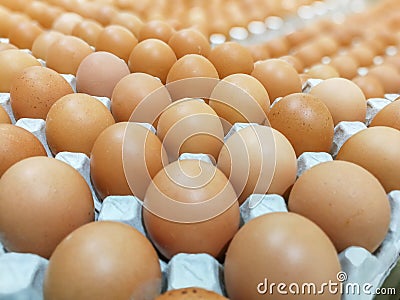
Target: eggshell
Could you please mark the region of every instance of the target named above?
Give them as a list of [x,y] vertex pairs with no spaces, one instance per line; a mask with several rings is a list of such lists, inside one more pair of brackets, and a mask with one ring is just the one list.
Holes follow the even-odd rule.
[[25,68],[32,66],[40,66],[40,63],[31,55],[23,51],[10,49],[8,50],[0,51],[0,92],[9,92],[11,84],[18,74],[20,72]]
[[368,74],[364,76],[359,76],[355,77],[352,81],[357,84],[364,94],[366,98],[366,99],[375,98],[383,98],[385,93],[384,87],[382,83],[379,79],[374,76]]
[[[10,167],[17,162],[29,157],[36,156],[46,156],[46,152],[45,149],[41,143],[33,134],[26,130],[20,127],[14,125],[8,124],[0,124],[0,150],[2,158],[0,162],[0,178],[6,170]],[[4,112],[8,118],[7,113],[1,108],[0,110]]]
[[354,83],[348,79],[340,78],[331,78],[326,80],[325,80],[314,87],[310,89],[310,94],[314,95],[324,102],[331,114],[335,125],[336,125],[341,121],[357,121],[364,122],[366,115],[366,110],[367,106],[366,99],[361,89]]
[[178,59],[182,57],[187,54],[198,54],[207,57],[211,51],[211,47],[209,42],[203,34],[197,30],[188,28],[177,31],[173,34],[169,40],[168,43],[175,53]]
[[268,119],[272,127],[282,133],[289,140],[298,156],[305,152],[329,152],[332,146],[334,131],[334,126],[332,117],[326,105],[319,99],[313,95],[302,93],[296,93],[284,97],[274,105],[268,115]]
[[146,193],[143,208],[143,220],[150,238],[156,247],[167,259],[178,253],[206,253],[216,257],[223,256],[227,246],[239,227],[240,214],[235,192],[231,184],[222,172],[211,164],[198,160],[183,160],[174,162],[167,166],[155,176]]
[[201,288],[195,287],[187,287],[189,288],[185,288],[173,290],[168,291],[156,298],[154,299],[157,300],[195,300],[199,299],[218,300],[224,300],[228,299],[214,292],[206,290]]
[[[61,242],[50,259],[44,281],[44,299],[57,299],[61,300],[72,299],[80,300],[117,299],[153,299],[160,294],[161,286],[161,272],[157,254],[149,241],[138,231],[126,224],[101,221],[88,224],[76,230]],[[68,281],[68,289],[64,286]]]
[[140,30],[143,25],[143,21],[136,15],[128,11],[121,11],[114,15],[110,21],[110,24],[114,24],[123,26],[128,29],[138,38],[139,34]]
[[271,102],[273,102],[276,98],[280,97],[285,96],[292,93],[301,92],[302,88],[300,79],[297,72],[293,66],[287,62],[279,59],[270,59],[258,62],[254,64],[254,69],[251,75],[260,81],[268,92]]
[[103,26],[99,23],[93,20],[92,20],[87,19],[75,25],[71,33],[72,35],[80,38],[92,46],[95,46],[97,41],[98,36],[99,36],[103,29]]
[[2,106],[0,106],[0,124],[11,124],[11,122],[10,118],[8,114]]
[[139,72],[146,73],[159,78],[164,83],[166,82],[167,76],[170,69],[176,61],[176,57],[175,54],[169,45],[164,42],[160,40],[154,39],[146,39],[135,46],[132,51],[129,57],[128,64],[129,68],[131,72]]
[[10,42],[19,48],[24,49],[31,49],[34,41],[43,31],[40,25],[35,22],[29,21],[25,21],[27,22],[22,22],[13,27],[10,31],[8,36]]
[[73,93],[72,87],[70,85],[64,78],[55,71],[45,67],[34,66],[23,69],[13,81],[10,90],[10,99],[11,105],[14,115],[17,120],[21,118],[38,118],[45,119],[50,108],[58,99],[65,95]]
[[46,122],[46,136],[48,144],[53,154],[56,154],[63,151],[84,153],[89,156],[91,152],[93,145],[99,134],[105,129],[115,123],[111,114],[105,106],[98,100],[86,94],[77,93],[67,95],[60,98],[50,109],[47,115]]
[[141,41],[148,39],[157,39],[167,43],[175,31],[173,27],[167,23],[163,21],[159,20],[153,20],[143,24],[140,29],[138,36],[138,40]]
[[400,162],[397,158],[400,152],[400,131],[393,128],[382,126],[375,126],[358,132],[347,140],[338,152],[337,159],[352,162],[361,166],[370,172],[381,182],[387,193],[391,191],[400,189],[400,183],[398,179],[400,175]]
[[[332,243],[323,231],[311,221],[296,214],[283,212],[271,213],[256,218],[245,224],[234,237],[229,247],[226,255],[224,272],[225,284],[229,299],[235,300],[248,299],[294,299],[321,299],[338,300],[342,298],[340,293],[331,293],[325,288],[323,293],[314,294],[305,292],[301,294],[301,287],[305,284],[315,284],[318,290],[329,282],[338,284],[337,275],[341,269],[337,254]],[[299,293],[292,297],[289,291],[295,291],[292,286],[299,286]],[[282,290],[288,294],[277,292],[279,284]]]
[[40,58],[41,59],[46,60],[47,58],[48,49],[52,43],[63,37],[63,34],[59,32],[50,30],[51,31],[46,31],[42,32],[39,36],[37,36],[32,45],[32,53],[36,58]]
[[129,68],[125,62],[112,53],[101,51],[92,53],[85,57],[79,65],[76,74],[76,87],[78,92],[88,94],[94,96],[99,96],[111,98],[115,86],[122,78],[130,74]]
[[0,180],[0,231],[1,241],[7,250],[14,252],[34,253],[44,257],[49,258],[58,244],[71,232],[81,226],[94,220],[94,206],[91,191],[84,178],[72,167],[67,164],[53,158],[43,157],[30,157],[15,164],[4,173]]
[[381,109],[375,116],[372,120],[370,127],[379,126],[385,126],[400,130],[400,101],[394,101],[394,102]]
[[337,160],[319,164],[304,172],[295,183],[289,197],[289,210],[304,216],[317,224],[330,238],[339,252],[351,246],[361,246],[372,253],[377,249],[387,234],[390,220],[390,208],[386,193],[379,181],[369,172],[356,164]]
[[376,77],[382,84],[386,93],[400,93],[400,72],[393,66],[385,64],[381,65],[379,65],[371,67],[368,72],[368,76],[369,75]]

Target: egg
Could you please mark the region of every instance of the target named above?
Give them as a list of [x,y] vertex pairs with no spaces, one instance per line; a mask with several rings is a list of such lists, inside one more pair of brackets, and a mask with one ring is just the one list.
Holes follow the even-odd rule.
[[10,87],[13,81],[17,76],[19,72],[28,67],[33,66],[40,66],[40,63],[31,55],[23,51],[11,49],[9,50],[0,51],[0,92],[6,92],[6,93],[10,91]]
[[100,33],[97,38],[95,46],[97,51],[107,51],[114,54],[120,58],[128,62],[130,54],[135,46],[138,44],[138,40],[129,30],[124,27],[120,25],[109,25],[104,28]]
[[157,300],[194,300],[198,299],[198,300],[202,299],[213,300],[224,300],[228,299],[214,292],[200,288],[196,287],[188,287],[186,288],[176,289],[168,291],[156,298],[154,299]]
[[52,43],[48,48],[47,56],[46,61],[46,66],[53,69],[59,73],[76,75],[76,72],[80,64],[85,57],[94,52],[91,48],[86,42],[79,38],[72,36],[64,36],[57,40]]
[[362,91],[367,99],[374,98],[383,98],[385,93],[384,87],[382,83],[379,79],[372,75],[368,75],[363,76],[359,76],[355,77],[352,81],[357,84],[357,85]]
[[395,67],[391,65],[383,64],[384,65],[379,65],[371,67],[368,71],[368,75],[374,76],[376,78],[381,82],[384,88],[385,93],[400,93],[400,73]]
[[85,57],[79,65],[76,74],[76,88],[78,93],[85,93],[94,96],[98,96],[111,98],[115,86],[122,78],[130,74],[129,68],[128,67],[124,60],[109,52],[100,51],[92,53]]
[[267,47],[265,44],[253,44],[255,45],[251,45],[247,46],[248,50],[249,50],[253,58],[254,63],[255,62],[271,58],[271,56]]
[[268,119],[272,127],[282,133],[289,140],[298,156],[305,152],[329,152],[332,146],[334,131],[334,125],[332,117],[326,105],[319,99],[312,95],[304,93],[295,93],[284,97],[273,106],[268,115]]
[[85,153],[88,157],[90,155],[93,145],[99,134],[105,129],[115,123],[111,113],[100,101],[86,94],[76,93],[64,96],[54,103],[47,114],[46,123],[46,136],[48,144],[53,154],[65,151]]
[[157,39],[167,43],[175,31],[173,27],[167,23],[163,21],[159,20],[153,20],[143,24],[140,29],[138,36],[138,40],[141,41],[148,39]]
[[29,20],[25,14],[17,13],[12,13],[9,11],[4,9],[4,6],[3,9],[0,13],[1,18],[0,27],[0,35],[4,37],[8,37],[9,34],[12,28],[13,28],[18,24]]
[[164,83],[166,82],[167,76],[171,68],[177,60],[174,52],[169,45],[162,41],[157,39],[146,39],[135,46],[132,51],[129,57],[128,64],[129,68],[131,72],[139,72],[146,73],[159,78]]
[[363,122],[365,121],[367,105],[365,96],[360,88],[353,82],[347,79],[341,78],[330,78],[316,85],[310,90],[310,94],[315,96],[322,100],[329,110],[332,116],[335,126],[342,121],[358,121]]
[[304,65],[301,60],[296,57],[292,55],[284,55],[286,56],[282,56],[278,58],[287,62],[293,66],[299,74],[302,73],[304,69]]
[[340,149],[336,158],[339,160],[345,160],[359,165],[373,174],[380,182],[388,193],[393,190],[398,190],[400,187],[399,181],[397,180],[400,175],[400,163],[397,157],[400,151],[400,131],[393,128],[382,126],[374,126],[356,133],[346,141]]
[[28,1],[27,5],[24,12],[34,20],[39,21],[40,25],[47,29],[51,28],[52,25],[56,18],[60,16],[63,12],[61,8],[56,6],[52,6],[44,2],[40,1]]
[[[20,127],[11,124],[10,119],[4,110],[0,105],[1,109],[0,109],[3,121],[0,125],[0,150],[2,158],[0,162],[0,178],[6,170],[14,164],[26,158],[34,156],[46,156],[46,152],[41,142],[30,132]],[[4,123],[3,122],[8,120],[8,124]]]
[[322,50],[321,49],[319,45],[317,45],[311,41],[301,45],[294,50],[292,52],[293,57],[294,56],[302,62],[305,67],[308,67],[312,65],[320,62],[323,56]]
[[285,37],[277,37],[272,39],[265,44],[269,52],[271,57],[274,58],[288,54],[289,50],[289,46],[288,42]]
[[352,79],[357,76],[357,72],[359,65],[358,63],[352,56],[348,55],[339,55],[332,58],[329,64],[335,68],[341,77],[348,79]]
[[75,25],[71,33],[72,35],[80,38],[92,46],[95,46],[98,38],[103,29],[103,26],[99,23],[93,20],[91,20],[87,19]]
[[370,127],[379,126],[385,126],[400,130],[400,101],[394,101],[394,102],[386,106],[379,111],[372,120]]
[[235,42],[227,42],[216,46],[212,48],[208,58],[217,70],[220,78],[224,78],[229,75],[239,73],[250,74],[253,70],[253,58],[250,51],[245,47]]
[[280,97],[285,96],[292,93],[301,92],[302,88],[301,82],[297,72],[295,68],[289,63],[280,59],[270,59],[254,63],[254,69],[251,75],[260,81],[268,92],[271,102],[275,101],[276,98]]
[[340,77],[338,72],[333,66],[324,64],[317,64],[312,66],[305,72],[312,78],[318,79],[322,79],[335,78]]
[[297,163],[295,151],[286,137],[274,129],[266,126],[249,126],[236,132],[227,138],[224,145],[221,150],[217,162],[218,168],[228,177],[239,196],[238,200],[240,205],[252,194],[278,194],[283,195],[286,191],[294,182],[296,178],[297,168]]
[[39,58],[46,61],[47,57],[48,49],[52,43],[63,37],[63,34],[56,31],[48,30],[50,31],[46,31],[42,32],[39,36],[37,36],[32,45],[32,54],[37,58]]
[[370,48],[363,45],[359,45],[354,47],[349,50],[348,55],[349,55],[355,59],[358,63],[360,67],[367,67],[373,64],[373,60],[375,55],[374,51]]
[[14,116],[17,120],[21,118],[28,118],[45,119],[50,108],[58,99],[65,95],[73,93],[73,90],[70,84],[60,75],[55,71],[45,67],[37,66],[34,66],[23,69],[12,82],[10,89],[10,101]]
[[64,12],[55,19],[52,25],[52,29],[62,33],[68,35],[72,34],[73,28],[78,24],[84,20],[83,17],[78,14],[71,12]]
[[174,102],[163,111],[159,119],[157,129],[157,135],[163,143],[168,155],[170,161],[174,161],[183,153],[200,153],[212,155],[216,159],[223,144],[224,132],[220,119],[214,110],[201,100],[189,98]]
[[11,122],[10,118],[8,114],[2,106],[0,106],[0,124],[11,124]]
[[[342,298],[340,293],[331,293],[325,288],[321,294],[304,293],[305,297],[300,295],[302,286],[314,284],[318,291],[329,282],[338,284],[337,276],[341,268],[334,246],[327,236],[319,227],[309,220],[294,213],[277,212],[263,215],[252,220],[244,225],[234,237],[229,247],[226,255],[224,272],[225,284],[229,299],[233,300],[250,299],[321,299],[338,300]],[[290,293],[296,292],[294,287],[298,287],[300,292],[295,295]],[[278,293],[283,288],[284,293]]]
[[171,102],[171,98],[166,88],[157,78],[145,73],[133,73],[124,77],[118,82],[113,91],[111,99],[111,111],[116,122],[128,121],[132,121],[148,123],[156,125],[156,121],[161,113]]
[[25,21],[27,22],[22,22],[18,24],[11,29],[8,37],[10,42],[19,48],[24,49],[31,49],[34,41],[43,31],[40,25],[35,22],[29,21]]
[[0,51],[8,50],[13,49],[18,49],[15,45],[8,43],[4,43],[0,42]]
[[30,157],[15,164],[4,173],[0,180],[0,239],[5,248],[9,251],[14,252],[31,253],[39,255],[45,258],[49,258],[59,243],[71,232],[81,226],[94,220],[94,206],[91,192],[89,186],[79,172],[69,165],[53,158],[43,157]]
[[146,192],[143,208],[143,216],[144,224],[151,240],[162,255],[169,259],[177,253],[206,253],[215,257],[222,257],[228,244],[239,228],[240,217],[236,194],[231,184],[222,172],[217,169],[214,165],[200,160],[182,160],[171,163],[158,173],[154,178]]
[[110,24],[114,24],[123,26],[128,29],[138,38],[139,34],[140,30],[143,25],[143,21],[136,15],[128,11],[121,11],[114,15],[110,21]]
[[187,54],[197,54],[202,55],[206,57],[208,56],[211,50],[210,44],[207,39],[202,33],[197,30],[191,28],[187,28],[175,32],[171,37],[168,42],[169,46],[174,50],[175,54],[178,59],[182,57]]
[[377,179],[365,169],[353,163],[337,160],[319,164],[306,171],[298,178],[291,191],[289,198],[289,211],[302,215],[317,224],[330,238],[339,252],[351,246],[360,246],[373,253],[379,246],[387,235],[390,219],[390,206],[384,189]]
[[[103,221],[99,222],[93,222],[75,230],[62,241],[51,257],[44,277],[43,294],[45,300],[54,299],[64,300],[69,299],[83,300],[106,299],[153,299],[160,294],[161,286],[161,272],[157,254],[151,244],[140,232],[128,225],[117,222]],[[69,288],[64,288],[67,281]]]

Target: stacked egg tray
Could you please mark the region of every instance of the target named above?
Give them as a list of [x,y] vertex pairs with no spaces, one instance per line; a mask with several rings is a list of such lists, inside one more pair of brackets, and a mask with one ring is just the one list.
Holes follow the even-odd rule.
[[[368,291],[373,291],[381,286],[398,261],[400,252],[400,191],[392,191],[387,195],[391,205],[391,221],[386,238],[375,253],[371,253],[360,247],[350,247],[338,254],[342,269],[342,276],[339,280],[345,284],[367,284],[371,287]],[[48,260],[34,254],[6,252],[0,244],[0,299],[42,299],[42,287]],[[168,262],[159,259],[163,275],[163,291],[195,286],[214,291],[219,294],[226,295],[223,279],[223,265],[210,255],[206,254],[189,254],[181,253],[176,255]],[[90,159],[83,153],[61,152],[57,154],[55,158],[67,163],[79,171],[91,188],[94,201],[96,221],[116,221],[125,223],[133,227],[146,236],[146,232],[142,220],[142,202],[134,196],[109,196],[101,203],[97,197],[90,180]],[[383,98],[374,98],[367,101],[368,108],[365,123],[359,122],[341,122],[335,127],[333,145],[330,153],[320,152],[306,152],[298,157],[298,176],[308,169],[320,163],[333,160],[344,142],[357,132],[365,129],[375,115],[384,107],[400,96],[396,94],[388,94]],[[273,212],[288,212],[285,200],[279,195],[270,195],[252,194],[240,207],[242,225],[261,215]],[[11,110],[9,93],[0,93],[0,103],[8,113],[13,123],[33,133],[43,144],[49,156],[52,156],[46,141],[44,120],[23,118],[16,122]],[[367,300],[373,299],[374,295],[348,293],[342,295],[342,300],[359,299]],[[197,159],[212,163],[208,155],[187,153],[181,155],[180,159]],[[303,85],[303,91],[307,92],[310,88],[321,81],[311,78]],[[236,123],[231,129],[227,136],[250,125],[243,123]],[[75,90],[75,78],[71,75],[63,75],[71,85]],[[103,97],[97,97],[109,110],[110,106],[110,99]],[[155,131],[150,124],[146,124],[149,129]]]

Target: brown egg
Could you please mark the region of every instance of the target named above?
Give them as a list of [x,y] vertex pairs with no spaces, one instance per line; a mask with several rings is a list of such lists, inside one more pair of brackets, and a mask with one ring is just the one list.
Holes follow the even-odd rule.
[[99,23],[93,20],[87,19],[75,25],[71,33],[72,35],[80,38],[92,46],[95,46],[99,35],[103,29],[103,26]]
[[134,195],[143,200],[145,192],[152,178],[168,163],[165,151],[158,137],[140,124],[122,122],[113,125],[104,130],[98,137],[94,144],[91,155],[91,176],[93,184],[99,196],[102,200],[108,196],[113,195]]
[[400,188],[400,184],[397,179],[400,174],[400,163],[397,158],[400,152],[400,132],[393,128],[382,126],[376,126],[361,131],[349,138],[341,148],[337,156],[337,160],[345,160],[359,165],[373,174],[380,182],[388,193],[393,190],[397,190]]
[[131,72],[139,72],[146,73],[159,78],[164,83],[165,83],[169,71],[173,65],[176,61],[176,57],[174,52],[169,45],[164,42],[160,40],[154,39],[146,39],[135,46],[132,51],[129,57],[128,64],[129,68]]
[[[390,207],[385,191],[380,183],[371,173],[355,164],[342,161],[332,161],[316,165],[302,174],[293,186],[289,199],[289,210],[302,215],[314,222],[330,237],[338,252],[342,251],[348,247],[353,246],[363,247],[372,253],[377,249],[387,234],[390,220]],[[357,152],[359,156],[362,152]]]
[[306,71],[306,75],[307,73],[311,78],[322,79],[335,78],[340,77],[338,71],[332,66],[324,64],[318,64],[314,65]]
[[269,59],[264,61],[258,62],[254,64],[254,71],[250,74],[260,81],[268,92],[271,102],[275,101],[276,98],[280,97],[285,96],[292,93],[301,92],[302,90],[301,82],[297,72],[295,68],[289,63],[280,59]]
[[314,87],[310,90],[310,94],[314,95],[324,102],[324,103],[328,108],[332,116],[335,126],[342,121],[358,121],[365,122],[367,104],[366,103],[366,99],[361,89],[354,83],[348,79],[340,78],[331,78],[326,80],[325,80]]
[[335,68],[341,77],[348,79],[352,79],[357,76],[357,71],[359,66],[357,61],[351,56],[347,55],[339,55],[332,58],[329,64]]
[[56,41],[63,37],[63,34],[56,31],[48,30],[50,31],[45,31],[38,36],[34,41],[31,48],[32,52],[33,55],[37,58],[39,58],[45,60],[47,59],[47,56],[48,50],[51,44]]
[[263,85],[258,80],[251,76],[246,74],[233,74],[226,77],[218,83],[211,94],[209,104],[223,121],[223,126],[227,121],[228,129],[235,123],[254,123],[263,124],[267,117],[269,110],[270,102],[268,94]]
[[40,25],[35,22],[29,21],[25,21],[27,22],[22,22],[18,24],[10,30],[9,36],[9,41],[16,46],[21,49],[31,49],[34,41],[43,31]]
[[394,101],[394,102],[386,106],[377,113],[373,119],[370,125],[370,127],[377,126],[385,126],[394,128],[400,130],[400,101]]
[[12,109],[16,120],[23,118],[36,118],[45,119],[50,108],[58,99],[65,95],[73,93],[73,90],[70,84],[60,75],[55,71],[45,67],[37,66],[24,68],[12,82],[10,90],[10,97]]
[[139,34],[140,30],[143,25],[143,22],[139,17],[132,13],[127,11],[121,11],[116,14],[113,17],[110,24],[120,25],[123,26],[129,30],[138,38]]
[[116,122],[129,121],[143,122],[147,123],[154,124],[156,120],[164,109],[171,103],[171,98],[168,91],[156,77],[143,73],[133,73],[126,76],[119,81],[115,87],[111,99],[111,111]]
[[[253,299],[310,299],[339,300],[341,297],[340,293],[331,293],[325,288],[323,293],[314,294],[310,293],[291,295],[289,291],[293,291],[293,286],[301,287],[306,285],[313,284],[319,289],[328,283],[338,284],[337,275],[341,269],[337,254],[332,243],[323,231],[312,222],[305,218],[293,213],[278,212],[264,215],[256,218],[244,225],[234,237],[227,251],[225,262],[224,274],[226,289],[230,300]],[[279,293],[277,287],[281,290],[284,286],[283,293]]]
[[8,43],[4,43],[0,42],[0,51],[8,50],[13,49],[18,49],[15,45]]
[[216,159],[223,144],[224,132],[220,119],[214,110],[201,100],[189,98],[174,102],[164,110],[159,119],[157,129],[157,135],[163,143],[168,155],[170,161],[175,161],[183,153],[199,153],[208,154],[212,156]]
[[253,59],[250,51],[245,47],[235,42],[226,42],[213,48],[208,56],[208,58],[217,70],[220,78],[224,78],[229,75],[239,73],[250,74],[253,70]]
[[62,9],[58,7],[54,6],[50,6],[50,5],[44,2],[40,1],[30,1],[28,2],[24,12],[32,19],[35,20],[40,23],[40,25],[44,27],[45,28],[51,28],[52,24],[57,17],[63,13]]
[[23,51],[10,49],[8,50],[0,51],[0,92],[6,92],[6,93],[10,91],[10,87],[12,83],[17,76],[19,72],[28,67],[33,66],[40,66],[40,63],[31,55]]
[[120,25],[109,25],[102,30],[97,39],[96,46],[96,51],[107,51],[114,54],[120,58],[128,62],[129,56],[133,49],[138,43],[137,38],[127,29]]
[[83,17],[78,14],[71,12],[65,12],[58,16],[54,21],[52,25],[52,29],[68,35],[72,34],[72,32],[75,26],[84,20]]
[[89,186],[79,172],[69,165],[53,158],[43,157],[30,157],[15,164],[4,173],[0,180],[0,230],[1,242],[8,251],[38,254],[45,258],[49,258],[59,243],[71,232],[81,226],[94,220],[94,206],[91,192]]
[[29,21],[29,20],[25,14],[17,13],[12,13],[7,10],[1,10],[0,13],[1,20],[0,25],[0,35],[7,38],[11,30],[12,29],[18,24],[22,22]]
[[267,47],[265,44],[253,44],[255,45],[251,45],[247,46],[247,48],[250,52],[253,58],[254,63],[255,62],[271,58],[271,56]]
[[155,176],[146,193],[143,208],[143,220],[150,238],[161,254],[168,258],[178,253],[206,253],[216,257],[222,257],[228,244],[239,228],[240,215],[236,194],[231,184],[222,172],[217,169],[214,165],[200,160],[183,160],[173,162],[162,170]]
[[218,161],[218,168],[228,177],[239,196],[238,200],[240,205],[252,194],[278,194],[282,195],[294,182],[296,178],[297,168],[297,163],[295,151],[288,140],[280,133],[272,128],[265,126],[250,126],[236,132],[227,139],[219,154]]
[[319,99],[313,95],[302,93],[296,93],[284,97],[273,106],[268,115],[268,119],[272,127],[279,131],[289,140],[298,156],[304,152],[329,152],[332,146],[334,131],[334,126],[332,117],[326,105]]
[[287,62],[293,66],[299,74],[303,72],[304,68],[304,66],[301,60],[296,57],[292,55],[285,55],[287,56],[282,56],[278,58]]
[[99,22],[103,25],[105,26],[105,25],[109,24],[112,19],[117,13],[118,12],[116,8],[112,5],[111,4],[113,3],[99,3],[95,2],[93,13],[93,17],[92,18]]
[[[29,157],[38,156],[46,156],[46,152],[42,144],[33,134],[26,130],[20,127],[14,125],[8,124],[0,124],[0,152],[2,158],[0,162],[0,178],[6,170],[10,167],[17,162]],[[4,114],[8,117],[7,113],[1,108]]]
[[266,43],[266,46],[272,58],[281,57],[279,56],[287,55],[289,52],[289,46],[288,42],[285,37],[279,37],[271,40]]
[[8,114],[2,106],[0,104],[0,124],[11,124],[11,122],[10,118]]
[[319,46],[311,42],[309,42],[300,46],[293,51],[293,55],[301,61],[305,67],[308,67],[319,62],[322,59],[323,55],[322,51]]
[[163,21],[158,20],[154,20],[146,23],[142,25],[139,32],[138,39],[140,41],[142,41],[146,39],[158,39],[166,43],[168,43],[169,40],[174,33],[175,31],[173,27],[167,23]]
[[393,66],[385,64],[381,65],[379,65],[371,67],[368,71],[368,74],[377,78],[382,84],[386,93],[400,93],[400,72]]
[[384,63],[387,64],[394,66],[399,72],[400,70],[400,54],[396,54],[398,55],[390,56],[386,56],[384,59]]
[[[44,300],[54,299],[65,300],[69,299],[82,300],[115,299],[153,299],[160,294],[161,286],[161,272],[157,254],[151,244],[140,232],[128,225],[117,222],[101,221],[88,224],[76,230],[63,240],[51,256],[44,280]],[[69,288],[64,288],[67,281]],[[101,249],[101,252],[95,251]]]
[[48,48],[46,62],[47,67],[51,68],[60,73],[66,74],[70,74],[75,75],[78,68],[83,59],[90,54],[94,52],[89,45],[84,41],[79,38],[72,36],[64,36],[51,44]]
[[184,288],[172,290],[168,291],[156,298],[154,299],[157,300],[198,300],[202,299],[213,300],[226,300],[228,299],[214,292],[200,288],[196,287],[187,287],[189,288]]
[[356,46],[350,49],[349,53],[348,51],[348,55],[349,55],[355,59],[358,63],[360,67],[367,67],[373,64],[373,60],[375,55],[374,51],[366,46],[360,45],[361,46]]
[[366,98],[366,99],[375,98],[383,98],[385,93],[384,87],[380,80],[374,76],[372,75],[368,75],[368,74],[364,76],[358,76],[354,78],[353,77],[353,82],[357,84],[364,94]]
[[203,34],[197,30],[188,28],[177,31],[173,34],[169,40],[168,43],[175,53],[178,59],[182,57],[187,54],[198,54],[207,57],[211,51],[211,47],[209,42]]
[[60,98],[49,110],[46,120],[46,135],[48,144],[51,150],[54,154],[64,151],[85,153],[86,155],[90,156],[93,145],[99,134],[106,128],[115,123],[111,114],[105,106],[98,100],[86,94],[75,93],[67,95]]
[[115,85],[124,77],[130,74],[129,69],[125,61],[113,54],[108,52],[101,51],[92,53],[85,57],[80,64],[76,73],[76,88],[79,93],[85,93],[94,96],[99,96],[111,98]]

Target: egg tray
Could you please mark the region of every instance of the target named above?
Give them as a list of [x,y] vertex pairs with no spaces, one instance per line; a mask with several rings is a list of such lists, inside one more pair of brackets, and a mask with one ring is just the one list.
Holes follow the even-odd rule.
[[[350,247],[338,254],[342,269],[346,274],[344,284],[369,284],[373,287],[371,291],[381,286],[398,261],[400,252],[400,191],[393,191],[388,194],[391,210],[391,220],[387,236],[376,252],[372,254],[362,247]],[[29,299],[33,300],[42,299],[42,287],[48,260],[34,254],[6,252],[0,243],[0,299]],[[223,280],[223,266],[214,258],[207,254],[189,254],[181,253],[173,257],[168,263],[160,259],[160,264],[163,276],[163,291],[193,286],[200,287],[226,295]],[[102,203],[98,200],[90,179],[90,159],[83,153],[61,152],[55,158],[65,162],[77,169],[89,185],[93,195],[96,220],[109,220],[122,222],[134,227],[146,237],[146,232],[142,222],[142,202],[134,196],[109,196]],[[331,153],[319,152],[307,152],[298,157],[298,176],[308,169],[320,163],[333,160],[340,148],[348,138],[361,130],[365,129],[377,112],[400,95],[387,95],[383,98],[369,99],[367,103],[367,115],[365,123],[359,122],[341,122],[334,128],[334,138]],[[241,226],[252,219],[264,214],[274,212],[287,212],[287,206],[285,201],[280,195],[263,195],[253,194],[240,206],[241,220]],[[43,144],[49,156],[52,156],[46,141],[45,130],[45,121],[40,119],[21,119],[16,122],[11,109],[9,93],[0,93],[0,104],[9,114],[13,124],[24,128],[33,133]],[[350,300],[357,299],[368,300],[373,299],[374,295],[342,294],[342,300]],[[207,155],[201,154],[182,154],[180,159],[200,159],[209,163],[213,163]],[[226,137],[239,130],[252,124],[239,123],[234,125]],[[302,87],[305,92],[320,81],[311,79]],[[95,97],[109,109],[110,109],[110,99],[103,97]],[[71,85],[75,88],[75,78],[71,75],[63,75]],[[155,129],[149,124],[141,124],[153,131]]]

